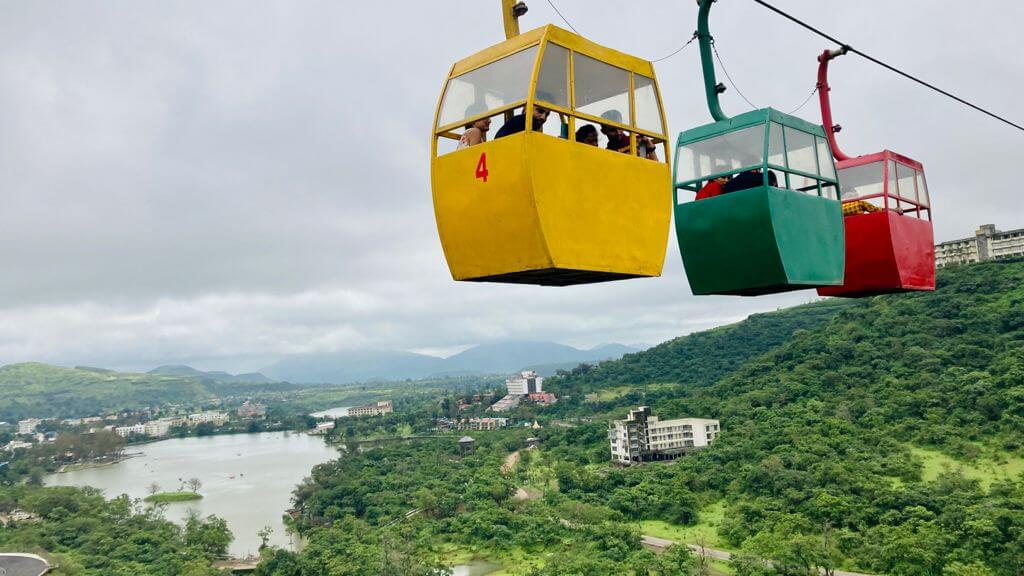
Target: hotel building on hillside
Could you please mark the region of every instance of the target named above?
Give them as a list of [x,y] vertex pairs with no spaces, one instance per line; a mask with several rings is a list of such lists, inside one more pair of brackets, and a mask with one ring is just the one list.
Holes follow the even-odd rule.
[[1003,259],[1024,257],[1024,229],[1017,229],[1003,232],[996,229],[993,224],[984,224],[977,230],[974,237],[945,242],[935,245],[935,263],[937,268],[953,265],[972,263]]
[[534,394],[542,393],[543,377],[538,376],[535,371],[524,371],[517,375],[506,380],[508,395],[523,396]]
[[683,418],[663,421],[652,415],[649,407],[643,406],[630,411],[625,420],[614,421],[610,422],[608,434],[612,461],[625,465],[660,460],[672,460],[685,453],[704,448],[714,441],[720,432],[719,420],[696,418]]
[[393,412],[393,405],[391,400],[384,400],[376,403],[363,406],[351,407],[347,409],[347,415],[351,417],[358,416],[376,416],[391,413]]

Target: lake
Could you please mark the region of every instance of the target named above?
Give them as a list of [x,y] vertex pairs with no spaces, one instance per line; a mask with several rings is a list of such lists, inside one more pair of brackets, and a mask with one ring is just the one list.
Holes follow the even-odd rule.
[[336,407],[321,411],[312,413],[310,415],[316,418],[336,418],[347,417],[349,407]]
[[234,536],[229,552],[236,556],[257,553],[260,541],[256,533],[265,526],[272,526],[271,543],[278,546],[295,548],[285,531],[282,516],[291,506],[291,492],[315,465],[336,458],[338,451],[326,445],[321,437],[289,432],[274,432],[171,439],[127,448],[127,452],[140,452],[144,454],[109,466],[48,475],[43,482],[49,486],[91,486],[101,489],[109,499],[124,493],[135,499],[147,496],[147,486],[156,481],[163,491],[173,491],[190,478],[198,478],[202,483],[199,493],[205,497],[201,500],[168,504],[167,519],[181,523],[194,508],[201,516],[216,515],[226,520]]

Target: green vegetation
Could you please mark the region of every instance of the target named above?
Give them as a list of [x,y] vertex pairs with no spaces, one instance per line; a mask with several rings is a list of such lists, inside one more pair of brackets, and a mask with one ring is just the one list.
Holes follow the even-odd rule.
[[[728,548],[739,554],[731,567],[738,574],[807,574],[841,568],[896,575],[978,574],[1011,576],[1024,572],[1024,444],[1024,264],[1002,262],[942,271],[937,292],[829,302],[753,317],[736,325],[681,338],[619,361],[580,367],[545,384],[564,400],[551,408],[521,407],[515,416],[544,422],[540,455],[526,455],[507,477],[498,472],[505,457],[520,446],[529,429],[476,434],[477,452],[459,457],[452,437],[380,445],[321,466],[296,492],[297,527],[311,542],[301,554],[270,550],[261,575],[423,574],[454,557],[484,557],[502,562],[509,574],[552,575],[588,574],[665,575],[712,571],[680,546],[657,558],[638,544],[641,531]],[[621,418],[628,406],[648,404],[662,417],[696,416],[720,418],[724,431],[713,447],[671,463],[623,469],[609,465],[604,418]],[[419,432],[431,417],[451,414],[456,399],[445,399],[404,417]],[[517,489],[526,487],[539,499],[514,498]],[[522,555],[531,558],[531,566],[502,561]]]
[[162,503],[168,503],[190,501],[202,499],[202,495],[196,492],[186,491],[177,491],[173,492],[161,492],[144,497],[145,502],[157,504]]
[[98,490],[73,488],[42,488],[30,486],[0,488],[0,512],[5,514],[16,509],[34,515],[30,519],[10,522],[0,533],[0,549],[30,552],[42,552],[60,567],[51,574],[57,576],[214,576],[220,573],[211,564],[226,553],[232,537],[223,520],[212,516],[205,519],[191,517],[182,528],[163,518],[159,508],[138,509],[125,495],[107,502]]

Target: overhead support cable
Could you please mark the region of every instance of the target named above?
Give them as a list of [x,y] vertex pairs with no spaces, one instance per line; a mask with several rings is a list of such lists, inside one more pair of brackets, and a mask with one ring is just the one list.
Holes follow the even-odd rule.
[[[697,37],[696,32],[690,39],[690,40],[666,56],[659,58],[650,60],[650,62],[654,63],[663,61],[673,57],[685,50]],[[547,2],[559,17],[572,31],[581,36],[585,36],[569,21],[557,7],[552,0],[546,0]]]
[[787,13],[763,0],[753,0],[754,2],[808,30],[840,46],[848,52],[854,53],[871,62],[943,95],[984,114],[1024,132],[1024,127],[984,108],[968,101],[919,78],[871,56],[803,21]]

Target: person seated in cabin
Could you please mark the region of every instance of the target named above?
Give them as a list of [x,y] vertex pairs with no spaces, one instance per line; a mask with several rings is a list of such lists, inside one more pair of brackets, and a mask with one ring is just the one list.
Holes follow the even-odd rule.
[[[608,125],[601,125],[601,131],[608,139],[607,149],[629,154],[630,144],[630,137],[626,132],[614,126]],[[637,135],[637,155],[652,160],[658,161],[656,147],[651,139],[645,136]],[[613,109],[605,112],[600,116],[604,119],[620,124],[623,123],[622,113],[617,110]]]
[[842,205],[842,211],[844,217],[877,212],[881,210],[881,209],[864,200],[855,200],[857,201],[845,202]]
[[[524,113],[515,115],[504,124],[498,131],[495,136],[496,139],[525,131],[526,124],[525,111]],[[535,104],[533,109],[532,120],[532,130],[536,131],[540,131],[547,120],[550,111],[547,109]]]
[[[464,131],[459,140],[457,149],[464,149],[482,143],[486,141],[486,135],[490,127],[491,122],[491,118],[482,118],[466,125]],[[473,104],[466,110],[465,117],[473,117],[487,111],[483,104]]]
[[588,124],[579,128],[576,132],[575,137],[577,142],[596,147],[599,145],[597,128],[594,125]]
[[[722,185],[721,193],[725,194],[762,186],[764,185],[764,176],[760,169],[755,169],[742,172],[730,180],[725,184]],[[776,174],[769,169],[768,176],[768,186],[777,187],[778,183]]]
[[723,176],[709,181],[696,194],[695,200],[701,200],[718,196],[723,194],[722,187],[730,181],[729,176]]

